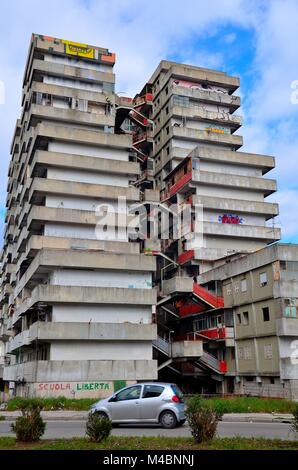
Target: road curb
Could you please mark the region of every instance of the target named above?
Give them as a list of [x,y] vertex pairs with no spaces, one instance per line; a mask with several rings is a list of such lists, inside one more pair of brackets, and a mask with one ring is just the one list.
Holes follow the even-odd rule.
[[[222,416],[221,422],[230,423],[240,422],[255,423],[277,423],[291,424],[293,419],[292,415],[280,415],[276,416],[272,415],[266,415],[260,416],[245,414],[241,415],[241,414],[234,415],[230,414],[227,414]],[[44,412],[46,413],[41,413],[44,420],[47,421],[82,421],[87,420],[88,412],[75,413],[57,412]],[[0,412],[0,416],[4,416],[6,421],[14,421],[17,417],[21,415],[19,412]]]

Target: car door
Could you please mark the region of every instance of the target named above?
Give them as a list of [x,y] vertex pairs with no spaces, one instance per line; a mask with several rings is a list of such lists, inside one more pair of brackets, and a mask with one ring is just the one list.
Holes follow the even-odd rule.
[[133,386],[127,387],[119,392],[110,399],[108,406],[111,415],[112,421],[121,421],[125,422],[134,421],[138,421],[140,418],[140,400],[142,389],[142,385],[135,385]]
[[141,411],[141,421],[155,421],[158,419],[159,411],[162,401],[161,396],[165,389],[165,387],[161,385],[155,384],[149,384],[143,386],[142,398],[140,402],[141,406],[140,405]]

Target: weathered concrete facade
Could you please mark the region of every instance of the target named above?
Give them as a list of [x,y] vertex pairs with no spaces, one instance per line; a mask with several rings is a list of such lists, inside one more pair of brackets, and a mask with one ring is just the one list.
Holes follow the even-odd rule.
[[235,364],[231,372],[235,377],[235,393],[298,399],[298,318],[297,314],[298,302],[298,283],[297,279],[298,263],[298,245],[274,244],[255,253],[233,259],[210,271],[201,275],[199,281],[207,286],[213,284],[216,279],[218,289],[222,289],[225,309],[232,309],[235,331]]
[[[164,211],[171,211],[173,207],[178,207],[178,213],[187,206],[191,208],[190,221],[179,237],[174,237],[173,222],[168,239],[162,240],[162,252],[168,257],[159,266],[160,297],[157,310],[159,343],[156,347],[159,366],[163,379],[178,380],[183,385],[185,380],[194,389],[209,393],[233,392],[234,388],[234,376],[237,359],[235,355],[235,336],[232,306],[226,306],[216,278],[206,290],[200,284],[200,276],[212,270],[216,261],[238,253],[252,253],[281,238],[280,229],[275,226],[274,218],[278,213],[278,205],[268,202],[265,198],[276,191],[276,181],[265,176],[276,164],[273,156],[246,153],[239,150],[244,142],[238,132],[242,124],[242,118],[234,113],[240,108],[240,98],[236,95],[240,79],[218,71],[162,60],[150,79],[153,97],[153,108],[151,118],[154,123],[154,140],[155,184],[161,191],[161,203]],[[184,357],[184,362],[166,361],[170,347],[165,345],[165,340],[172,345],[178,340],[191,340],[204,345],[201,354],[196,357]]]
[[[0,366],[5,381],[9,384],[11,393],[23,395],[103,396],[127,382],[157,378],[156,361],[152,359],[152,342],[156,337],[156,325],[152,325],[152,307],[156,302],[156,294],[152,284],[152,274],[156,271],[155,259],[141,255],[139,243],[131,242],[127,233],[126,204],[140,201],[140,190],[133,185],[140,173],[140,166],[133,153],[131,135],[115,135],[115,76],[112,71],[116,56],[106,49],[73,43],[43,36],[32,35],[23,84],[22,114],[16,125],[11,151],[9,170],[5,240],[2,256],[1,301],[2,311],[1,339],[5,341],[5,367]],[[118,197],[124,200],[124,208],[118,206]],[[99,225],[100,216],[105,218]]]

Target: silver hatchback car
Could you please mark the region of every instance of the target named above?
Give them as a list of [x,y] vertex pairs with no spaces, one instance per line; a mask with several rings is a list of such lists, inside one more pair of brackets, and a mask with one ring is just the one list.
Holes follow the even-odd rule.
[[90,412],[97,413],[103,417],[110,419],[113,424],[148,423],[158,423],[165,428],[173,428],[179,425],[183,425],[186,419],[185,414],[185,406],[182,393],[176,384],[147,382],[128,386],[118,391],[108,398],[100,400],[91,407]]

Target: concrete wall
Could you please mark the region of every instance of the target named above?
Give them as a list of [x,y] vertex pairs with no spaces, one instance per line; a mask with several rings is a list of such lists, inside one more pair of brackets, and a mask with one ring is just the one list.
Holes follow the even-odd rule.
[[77,170],[54,168],[49,168],[47,171],[47,178],[60,180],[67,181],[76,181],[82,183],[88,183],[109,185],[116,186],[128,187],[128,179],[126,175],[110,175],[107,173],[103,173],[88,171]]
[[51,343],[50,350],[50,360],[67,361],[75,360],[79,361],[86,360],[122,360],[126,358],[130,360],[152,360],[152,347],[150,341],[112,341],[104,342],[100,341],[84,342],[77,341],[55,342],[55,341]]
[[53,270],[49,277],[49,283],[53,285],[70,286],[79,286],[102,287],[134,288],[151,289],[152,287],[152,279],[150,273],[139,273],[127,271],[118,271],[102,270],[98,271],[86,270],[64,269]]
[[128,306],[122,305],[87,305],[83,304],[77,305],[56,305],[58,304],[52,306],[52,322],[91,322],[120,323],[125,322],[151,324],[152,320],[152,310],[151,306],[146,306],[132,305]]
[[80,155],[91,156],[101,158],[99,157],[114,159],[112,160],[128,161],[128,152],[114,148],[94,146],[92,145],[75,143],[49,142],[48,149],[49,151]]

